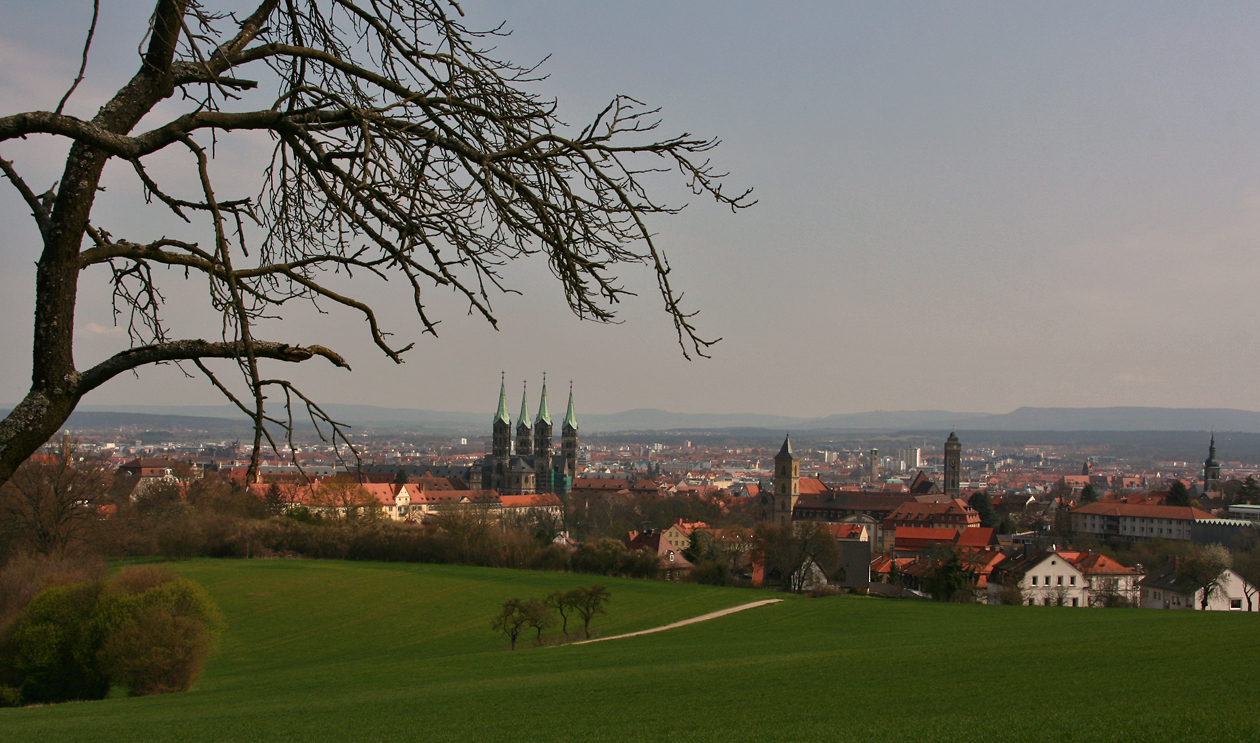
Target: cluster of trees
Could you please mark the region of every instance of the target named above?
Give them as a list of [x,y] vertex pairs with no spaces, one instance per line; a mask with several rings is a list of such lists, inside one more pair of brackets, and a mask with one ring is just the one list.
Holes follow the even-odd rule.
[[610,599],[610,592],[600,583],[567,591],[555,590],[543,598],[513,598],[506,601],[491,623],[492,629],[505,635],[510,643],[510,648],[514,651],[518,639],[527,628],[535,630],[535,644],[543,645],[543,631],[560,623],[565,642],[571,639],[567,624],[570,618],[581,619],[583,625],[579,637],[590,638],[590,622],[597,615],[606,613],[605,606]]
[[[122,687],[132,696],[184,691],[197,681],[223,627],[222,615],[202,587],[159,566],[127,567],[111,578],[60,581],[93,572],[91,567],[67,565],[65,560],[15,560],[0,571],[0,583],[6,590],[0,634],[0,707],[104,698],[113,687]],[[38,585],[53,583],[37,591]]]

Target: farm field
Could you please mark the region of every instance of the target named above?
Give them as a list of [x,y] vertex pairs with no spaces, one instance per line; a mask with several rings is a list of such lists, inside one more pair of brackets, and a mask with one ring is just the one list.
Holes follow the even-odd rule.
[[[506,649],[506,641],[489,630],[489,622],[502,600],[590,584],[592,576],[426,565],[290,560],[258,561],[196,560],[172,565],[211,590],[230,622],[220,650],[194,692],[0,711],[0,740],[11,741],[549,741],[657,740],[726,741],[874,740],[957,741],[1259,740],[1260,722],[1248,702],[1260,679],[1260,614],[943,605],[860,598],[796,598],[666,632],[582,646]],[[613,595],[608,614],[593,624],[603,636],[640,630],[775,595],[771,593],[604,578]]]

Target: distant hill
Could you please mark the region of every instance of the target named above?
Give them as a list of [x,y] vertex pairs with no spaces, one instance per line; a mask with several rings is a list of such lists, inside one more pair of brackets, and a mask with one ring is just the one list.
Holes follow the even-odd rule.
[[[873,432],[907,430],[946,431],[955,426],[960,431],[1225,431],[1260,433],[1260,412],[1232,409],[1130,407],[1089,408],[1046,408],[1022,407],[1009,413],[997,414],[935,410],[909,411],[873,411],[812,418],[755,414],[708,414],[678,413],[656,409],[635,409],[609,414],[578,413],[581,429],[588,432],[760,429],[774,431],[827,432]],[[124,406],[82,405],[72,416],[68,427],[79,429],[132,427],[227,434],[248,425],[248,419],[232,406]],[[322,407],[337,420],[358,428],[393,428],[439,432],[488,433],[492,412],[471,413],[329,403]],[[564,409],[552,408],[553,418],[558,424]]]

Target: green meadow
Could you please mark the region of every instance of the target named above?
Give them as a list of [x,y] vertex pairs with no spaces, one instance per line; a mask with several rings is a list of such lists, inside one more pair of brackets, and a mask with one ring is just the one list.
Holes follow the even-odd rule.
[[[833,741],[1219,741],[1260,739],[1260,722],[1251,700],[1260,683],[1260,614],[941,605],[854,597],[798,598],[662,633],[579,646],[524,647],[512,653],[488,625],[501,601],[591,583],[590,576],[445,566],[293,560],[250,561],[200,560],[173,564],[175,569],[208,587],[229,619],[220,650],[194,692],[0,711],[0,741],[499,741]],[[613,596],[607,613],[592,625],[604,636],[643,629],[771,596],[763,592],[605,578]]]

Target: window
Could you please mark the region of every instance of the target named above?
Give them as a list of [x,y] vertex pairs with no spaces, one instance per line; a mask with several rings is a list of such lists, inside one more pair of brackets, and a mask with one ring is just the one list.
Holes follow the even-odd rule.
[[1079,598],[1072,598],[1071,601],[1071,605],[1074,607],[1079,607]]
[[1063,576],[1059,575],[1061,576],[1057,576],[1057,585],[1062,586],[1063,584]]
[[1037,576],[1032,576],[1031,579],[1031,584],[1032,586],[1036,586],[1038,581]]
[[1069,579],[1070,585],[1075,586],[1076,584],[1076,576],[1070,576]]
[[1240,599],[1230,598],[1230,610],[1242,610],[1242,600]]

